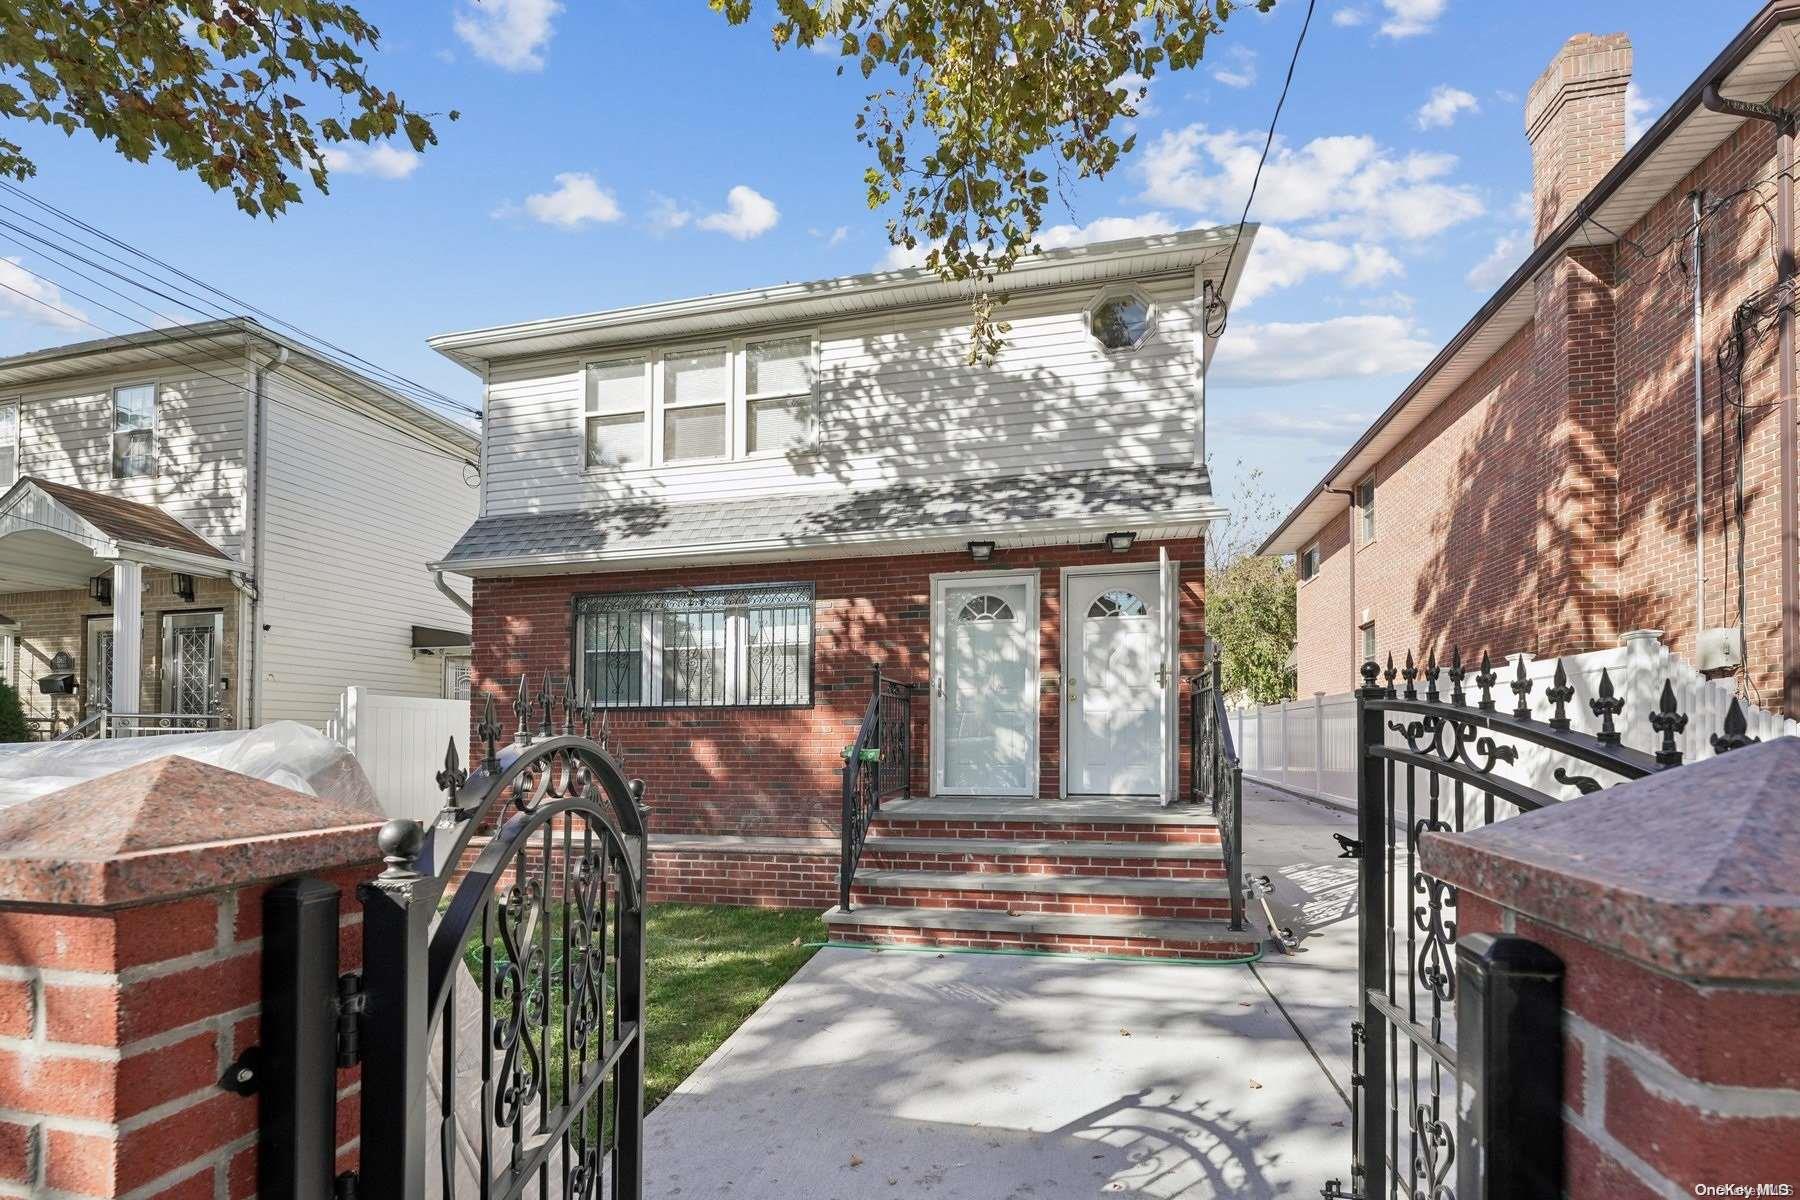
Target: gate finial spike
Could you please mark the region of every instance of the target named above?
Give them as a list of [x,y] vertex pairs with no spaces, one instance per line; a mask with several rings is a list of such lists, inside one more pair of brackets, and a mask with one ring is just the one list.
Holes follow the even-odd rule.
[[565,677],[564,702],[564,725],[563,732],[566,737],[574,735],[577,710],[577,705],[573,678],[572,674]]
[[446,792],[447,806],[454,807],[457,795],[468,779],[468,772],[461,768],[459,755],[454,736],[447,738],[447,746],[443,769],[436,774],[435,778],[438,788]]
[[1574,695],[1574,689],[1568,682],[1564,661],[1558,657],[1551,687],[1546,690],[1546,698],[1553,703],[1553,712],[1549,722],[1551,727],[1560,731],[1568,731],[1572,726],[1565,707]]
[[1425,698],[1427,702],[1436,703],[1439,699],[1437,684],[1439,669],[1435,656],[1435,648],[1428,653],[1428,660],[1425,672],[1426,686]]
[[498,721],[494,696],[491,691],[485,694],[483,717],[475,732],[483,739],[484,749],[483,767],[489,774],[498,772],[497,755],[497,740],[501,733]]
[[1625,702],[1622,697],[1617,696],[1607,668],[1603,667],[1596,697],[1589,702],[1589,707],[1602,724],[1595,735],[1600,742],[1608,744],[1619,744],[1622,739],[1613,719],[1623,711]]
[[1390,698],[1396,695],[1394,684],[1397,672],[1393,655],[1391,650],[1388,655],[1384,676],[1386,683],[1386,689]]
[[541,712],[539,727],[539,737],[548,738],[554,735],[552,673],[547,669],[544,674],[539,696],[539,705]]
[[1475,677],[1481,693],[1477,706],[1481,711],[1495,712],[1496,705],[1491,693],[1498,676],[1493,672],[1490,652],[1484,649],[1480,662],[1480,668]]
[[529,697],[529,686],[527,674],[521,671],[516,695],[513,707],[518,719],[516,739],[522,747],[530,745],[532,740],[531,717],[531,703]]
[[1649,721],[1652,728],[1661,735],[1662,741],[1655,755],[1656,762],[1664,766],[1677,766],[1683,761],[1683,754],[1676,741],[1676,735],[1684,731],[1688,723],[1688,716],[1678,710],[1678,703],[1671,679],[1665,678],[1664,686],[1660,696],[1658,710],[1650,714]]
[[1414,685],[1418,672],[1414,659],[1413,652],[1409,649],[1406,653],[1404,667],[1400,673],[1405,685],[1403,693],[1404,697],[1409,700],[1416,699],[1416,689]]
[[1513,713],[1518,719],[1527,720],[1531,718],[1530,695],[1533,686],[1526,670],[1524,654],[1520,654],[1516,661],[1515,679],[1509,686],[1517,699]]
[[1462,682],[1465,676],[1461,663],[1460,646],[1453,645],[1451,653],[1451,662],[1448,672],[1451,688],[1450,703],[1461,707],[1466,704],[1466,696],[1462,687]]
[[1748,736],[1748,723],[1738,698],[1733,696],[1723,726],[1723,733],[1711,736],[1711,744],[1716,754],[1722,754],[1760,742],[1760,738]]

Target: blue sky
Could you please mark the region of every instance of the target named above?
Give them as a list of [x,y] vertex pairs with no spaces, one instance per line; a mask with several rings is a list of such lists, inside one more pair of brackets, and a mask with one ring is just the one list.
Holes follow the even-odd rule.
[[[274,223],[242,216],[225,197],[161,164],[132,165],[84,135],[69,140],[36,126],[0,128],[37,158],[31,193],[340,345],[473,405],[478,383],[423,345],[433,332],[869,269],[890,261],[881,215],[867,210],[860,178],[866,162],[850,128],[865,86],[822,54],[772,50],[762,23],[732,29],[701,0],[499,0],[411,5],[385,0],[362,8],[384,31],[375,76],[424,111],[462,110],[429,153],[357,152],[339,166],[330,196],[313,195]],[[1754,0],[1597,0],[1512,4],[1475,0],[1320,0],[1254,214],[1266,227],[1231,321],[1211,393],[1211,447],[1225,495],[1245,464],[1259,467],[1282,505],[1297,499],[1529,249],[1519,197],[1530,187],[1521,98],[1561,42],[1575,32],[1629,32],[1637,50],[1632,112],[1637,127],[1652,121],[1760,5]],[[1134,154],[1112,179],[1078,186],[1049,241],[1234,221],[1306,4],[1281,0],[1268,16],[1240,10],[1199,69],[1156,80]],[[135,326],[74,293],[126,307],[0,231],[0,258],[53,279],[61,294],[15,269],[8,278],[116,333]],[[101,334],[7,292],[0,295],[0,354]]]

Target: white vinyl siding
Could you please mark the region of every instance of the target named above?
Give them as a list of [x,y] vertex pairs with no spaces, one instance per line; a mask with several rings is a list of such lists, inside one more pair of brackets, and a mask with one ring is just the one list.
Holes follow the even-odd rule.
[[[801,413],[777,404],[751,411],[749,364],[736,371],[746,395],[732,430],[733,458],[664,461],[639,470],[589,471],[582,429],[585,368],[596,356],[494,362],[489,370],[485,510],[490,514],[600,508],[613,500],[680,502],[1051,470],[1188,464],[1193,461],[1200,417],[1199,354],[1193,272],[1176,275],[1124,282],[1156,303],[1156,321],[1146,343],[1130,353],[1106,352],[1088,334],[1087,312],[1102,288],[1081,287],[1015,297],[1000,313],[1011,326],[1000,360],[989,366],[967,365],[969,308],[961,302],[825,324],[814,331],[813,391],[800,433]],[[621,347],[617,355],[667,355],[719,346],[715,339],[678,346]],[[765,335],[746,335],[743,345],[782,341],[799,333],[774,327]]]
[[296,385],[277,371],[267,375],[267,470],[262,608],[261,716],[264,721],[290,719],[318,726],[335,714],[343,688],[356,684],[386,695],[436,697],[442,692],[442,658],[411,653],[411,625],[467,631],[470,619],[437,590],[425,565],[451,546],[476,516],[478,491],[466,485],[462,453],[431,445],[387,420],[317,398],[318,384]]
[[[180,354],[181,363],[149,373],[141,370],[27,387],[17,400],[15,472],[159,507],[235,557],[244,551],[246,491],[246,421],[250,375],[241,358],[207,360],[189,351]],[[123,479],[114,477],[114,390],[153,383],[156,391],[156,473]]]

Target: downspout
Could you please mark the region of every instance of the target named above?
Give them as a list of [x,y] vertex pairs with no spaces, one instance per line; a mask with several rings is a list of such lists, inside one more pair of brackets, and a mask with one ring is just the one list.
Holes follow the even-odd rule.
[[445,578],[446,571],[438,569],[432,569],[433,582],[437,589],[457,607],[468,615],[472,620],[474,616],[474,608],[471,602],[463,597],[449,586]]
[[1694,512],[1695,516],[1695,650],[1696,658],[1699,637],[1707,626],[1707,592],[1708,584],[1705,548],[1705,428],[1703,318],[1703,243],[1704,193],[1696,189],[1691,195],[1694,243],[1692,250],[1692,314],[1695,480]]
[[1783,712],[1790,717],[1800,715],[1800,600],[1796,575],[1800,570],[1800,512],[1796,508],[1796,420],[1793,297],[1795,250],[1793,175],[1796,112],[1722,97],[1716,83],[1707,85],[1701,96],[1705,108],[1748,120],[1761,120],[1777,125],[1777,211],[1776,215],[1779,383],[1778,479],[1780,516],[1780,578],[1782,683]]
[[289,351],[284,347],[254,367],[253,400],[255,408],[255,452],[252,465],[252,536],[251,567],[254,584],[251,607],[251,641],[250,670],[244,675],[249,684],[249,726],[255,727],[261,724],[263,696],[261,681],[264,640],[264,627],[261,596],[265,578],[266,513],[268,406],[266,376],[268,370],[286,363]]
[[1348,580],[1352,678],[1351,690],[1361,686],[1360,678],[1361,656],[1359,642],[1361,627],[1356,601],[1356,559],[1357,555],[1355,509],[1355,491],[1328,486],[1322,490],[1328,493],[1340,495],[1346,498]]

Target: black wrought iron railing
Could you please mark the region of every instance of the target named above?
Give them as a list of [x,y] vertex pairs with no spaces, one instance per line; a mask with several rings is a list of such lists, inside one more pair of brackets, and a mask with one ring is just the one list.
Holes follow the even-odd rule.
[[1233,740],[1221,682],[1221,665],[1215,653],[1205,673],[1191,678],[1190,725],[1193,736],[1190,791],[1196,800],[1207,803],[1218,823],[1229,894],[1231,930],[1243,930],[1245,909],[1242,855],[1242,768]]
[[843,769],[839,895],[841,909],[849,911],[852,885],[870,825],[885,798],[909,795],[912,769],[911,736],[913,684],[883,676],[878,665],[872,668],[872,691],[855,741],[843,751]]

